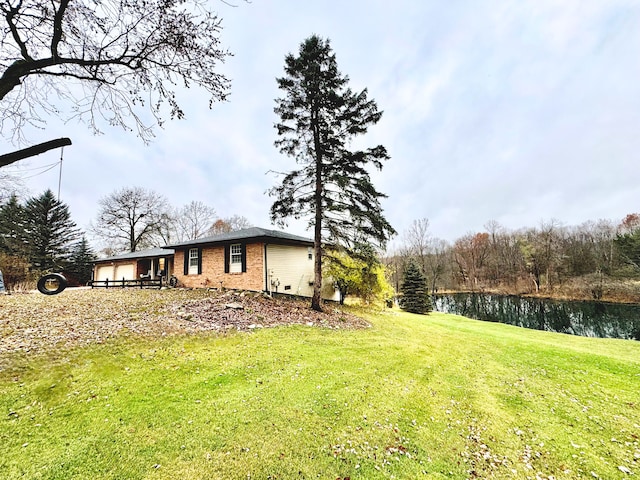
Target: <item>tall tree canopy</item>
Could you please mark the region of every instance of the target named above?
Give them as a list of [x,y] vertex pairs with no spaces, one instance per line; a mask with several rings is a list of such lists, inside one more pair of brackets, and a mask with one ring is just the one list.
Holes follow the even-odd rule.
[[24,207],[25,215],[25,230],[28,241],[28,257],[33,267],[41,271],[64,268],[68,264],[71,245],[78,240],[80,233],[71,218],[68,206],[56,198],[51,190],[47,190],[41,196],[28,199]]
[[383,161],[389,158],[385,147],[380,145],[364,150],[349,150],[351,143],[354,138],[367,132],[368,128],[378,122],[382,115],[374,101],[367,98],[367,89],[355,93],[347,86],[349,79],[340,73],[329,41],[313,35],[301,43],[298,56],[290,54],[285,57],[285,76],[277,80],[279,88],[284,91],[285,96],[276,100],[275,112],[281,119],[276,125],[278,137],[275,144],[281,152],[295,159],[300,168],[283,175],[282,184],[271,189],[270,194],[276,198],[270,212],[272,221],[284,226],[287,218],[309,218],[309,227],[314,227],[314,293],[311,307],[321,311],[322,247],[323,241],[348,248],[355,244],[370,241],[383,245],[395,231],[383,216],[380,200],[386,196],[377,191],[371,181],[368,170],[371,166],[381,169]]
[[147,105],[158,124],[167,113],[172,118],[180,118],[184,115],[175,95],[176,85],[198,85],[210,94],[210,104],[226,98],[229,82],[216,68],[230,54],[220,47],[221,19],[211,11],[208,0],[147,0],[143,1],[113,0],[0,0],[2,19],[0,26],[0,131],[4,136],[20,140],[25,124],[43,125],[48,114],[60,115],[58,100],[70,100],[73,105],[72,116],[85,120],[94,131],[99,132],[101,122],[137,131],[144,140],[153,136],[141,107]]
[[144,248],[164,245],[163,232],[171,221],[170,209],[167,199],[158,193],[138,187],[132,188],[122,188],[99,200],[99,208],[97,220],[92,229],[95,234],[110,245],[110,253],[116,253],[124,251],[134,252]]

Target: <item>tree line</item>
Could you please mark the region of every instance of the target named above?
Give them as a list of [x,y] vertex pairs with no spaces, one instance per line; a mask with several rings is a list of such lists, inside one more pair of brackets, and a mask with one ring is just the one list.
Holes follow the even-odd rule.
[[590,221],[577,226],[566,226],[555,220],[542,222],[539,226],[510,231],[496,222],[488,222],[484,231],[465,235],[450,243],[431,235],[428,219],[415,220],[404,233],[399,247],[386,255],[385,262],[390,280],[398,291],[405,269],[410,261],[415,261],[427,279],[431,293],[447,290],[482,291],[498,291],[511,294],[530,294],[551,295],[564,293],[574,298],[615,299],[617,295],[634,295],[630,281],[640,277],[640,214],[633,213],[616,223],[608,220]]
[[113,255],[123,252],[133,252],[149,248],[184,242],[195,239],[250,227],[251,223],[245,217],[237,215],[223,218],[218,217],[215,208],[200,201],[192,201],[180,207],[173,206],[165,196],[157,192],[139,187],[126,187],[117,190],[99,200],[96,220],[91,224],[90,229],[96,239],[104,245],[102,252],[108,255]]

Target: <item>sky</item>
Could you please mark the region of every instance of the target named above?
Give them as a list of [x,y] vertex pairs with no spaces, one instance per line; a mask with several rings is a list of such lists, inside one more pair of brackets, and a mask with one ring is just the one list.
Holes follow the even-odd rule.
[[[313,34],[330,39],[341,72],[349,76],[352,90],[366,89],[384,115],[356,144],[362,147],[385,145],[391,157],[380,172],[371,173],[377,189],[388,196],[383,202],[384,214],[401,238],[414,220],[428,218],[430,235],[452,242],[466,234],[484,231],[490,221],[512,230],[533,227],[552,220],[568,227],[605,218],[618,223],[626,214],[640,211],[640,1],[636,0],[450,0],[318,0],[311,3],[291,0],[234,0],[233,5],[216,0],[210,3],[223,19],[222,44],[234,54],[219,69],[232,80],[230,99],[209,109],[206,91],[191,89],[178,92],[187,119],[167,121],[150,145],[145,145],[135,134],[106,126],[101,136],[93,136],[86,125],[50,120],[45,129],[27,135],[33,144],[64,136],[72,138],[73,145],[64,149],[60,193],[77,225],[85,230],[96,217],[98,200],[120,188],[139,186],[165,195],[174,207],[198,200],[215,208],[219,217],[245,216],[253,225],[272,229],[268,213],[273,200],[265,192],[279,181],[271,171],[291,171],[297,164],[276,150],[274,99],[282,96],[275,79],[283,76],[285,55],[298,52],[301,41]],[[19,163],[17,171],[33,196],[49,188],[57,194],[60,171],[57,167],[33,177],[36,168],[58,162],[61,150],[55,150]],[[310,237],[303,222],[291,223],[289,232]],[[0,140],[3,153],[16,149],[4,140]]]

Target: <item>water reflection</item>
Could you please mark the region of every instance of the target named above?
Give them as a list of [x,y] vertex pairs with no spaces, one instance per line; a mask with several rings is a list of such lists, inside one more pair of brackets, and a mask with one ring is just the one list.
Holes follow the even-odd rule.
[[437,311],[457,314],[476,319],[504,323],[527,328],[591,337],[632,339],[640,340],[640,304],[620,304],[597,302],[564,301],[529,298],[503,295],[469,293],[464,294],[434,295],[434,304]]

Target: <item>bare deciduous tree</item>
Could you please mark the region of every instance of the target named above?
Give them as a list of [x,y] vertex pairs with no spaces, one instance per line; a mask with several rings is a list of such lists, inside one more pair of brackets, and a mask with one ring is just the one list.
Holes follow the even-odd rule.
[[8,200],[12,195],[16,195],[20,193],[24,190],[24,185],[22,181],[19,177],[12,173],[7,173],[3,171],[0,171],[0,204]]
[[408,252],[411,257],[415,258],[422,271],[427,278],[431,292],[435,293],[437,289],[437,285],[447,268],[449,247],[446,241],[431,236],[429,229],[429,220],[425,218],[413,220],[411,225],[405,234],[405,241],[408,247]]
[[207,235],[216,235],[244,229],[251,227],[252,225],[246,217],[237,215],[232,215],[234,216],[219,219],[212,224],[207,233]]
[[433,294],[437,292],[439,283],[450,268],[450,256],[451,248],[449,244],[444,240],[436,238],[432,238],[430,244],[430,253],[427,259],[426,268],[427,268],[426,273],[430,281],[431,293]]
[[488,257],[489,251],[489,235],[486,233],[478,233],[474,234],[468,234],[458,239],[455,243],[453,247],[454,260],[456,264],[461,281],[469,288],[473,291],[477,288],[482,278]]
[[162,231],[171,220],[169,204],[165,197],[155,192],[138,187],[133,188],[122,188],[103,198],[98,202],[99,210],[96,222],[92,227],[92,232],[110,246],[111,250],[133,252],[145,248],[165,245],[162,235]]
[[134,130],[146,141],[154,134],[144,117],[144,109],[149,108],[155,122],[162,124],[162,117],[180,118],[184,115],[175,94],[176,86],[199,86],[209,93],[209,104],[226,98],[229,81],[216,70],[229,53],[220,47],[221,20],[210,8],[208,0],[152,0],[140,1],[106,0],[0,0],[0,130],[4,136],[20,142],[23,138],[22,129],[27,124],[43,125],[48,114],[61,115],[61,102],[69,101],[73,108],[69,115],[86,121],[94,132],[99,132],[102,123]]
[[426,274],[426,264],[431,238],[429,231],[429,220],[426,218],[421,218],[413,221],[411,225],[405,234],[405,238],[412,254],[416,259],[423,273]]
[[206,235],[211,225],[216,220],[216,213],[215,209],[199,201],[191,201],[190,203],[177,210],[174,215],[174,219],[176,232],[176,241],[181,242],[196,239]]

